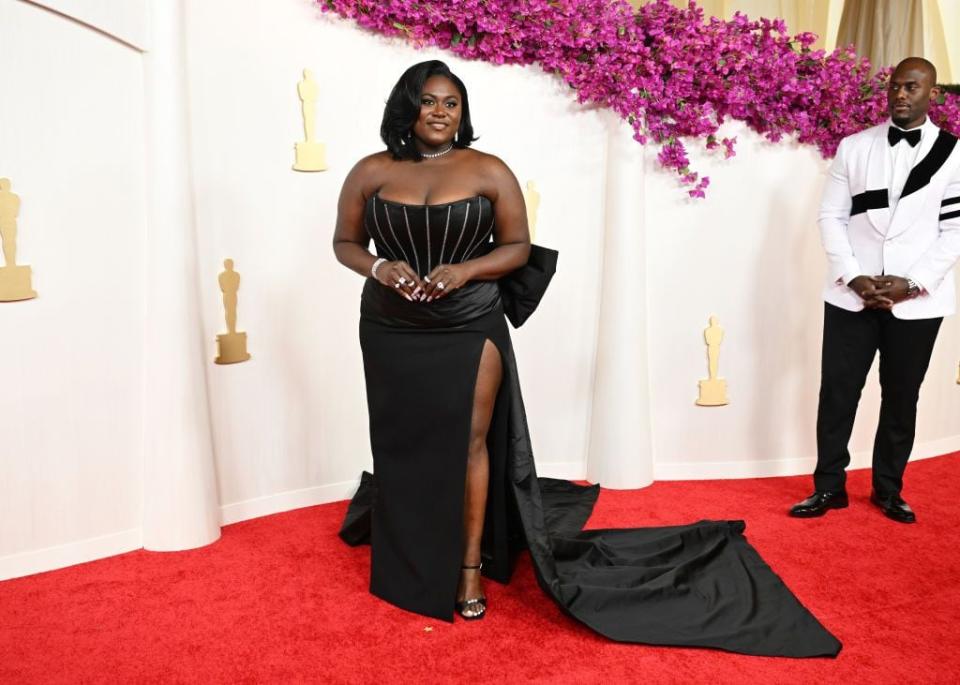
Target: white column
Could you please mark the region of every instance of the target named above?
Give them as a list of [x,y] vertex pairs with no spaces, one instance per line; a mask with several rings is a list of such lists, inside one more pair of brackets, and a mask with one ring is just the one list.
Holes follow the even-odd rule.
[[202,330],[196,258],[196,233],[192,198],[185,61],[184,0],[154,0],[150,3],[151,47],[145,55],[146,137],[148,173],[148,217],[146,266],[146,313],[143,529],[144,548],[155,550],[187,549],[211,543],[220,536],[220,521],[205,370],[207,362]]
[[623,489],[644,487],[653,481],[653,467],[648,378],[646,312],[645,224],[643,211],[644,167],[643,148],[633,140],[631,129],[612,114],[609,119],[604,247],[594,388],[586,478],[609,488]]

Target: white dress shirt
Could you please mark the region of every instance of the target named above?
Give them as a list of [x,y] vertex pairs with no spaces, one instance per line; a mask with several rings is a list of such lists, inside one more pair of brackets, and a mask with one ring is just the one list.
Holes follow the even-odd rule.
[[[891,174],[890,185],[888,189],[889,204],[891,215],[895,210],[910,171],[917,161],[917,156],[925,137],[929,135],[936,136],[938,131],[928,118],[918,127],[921,132],[921,142],[912,147],[906,140],[901,140],[895,145],[889,148],[891,167]],[[907,132],[908,130],[895,125],[891,120],[888,125],[901,131]]]

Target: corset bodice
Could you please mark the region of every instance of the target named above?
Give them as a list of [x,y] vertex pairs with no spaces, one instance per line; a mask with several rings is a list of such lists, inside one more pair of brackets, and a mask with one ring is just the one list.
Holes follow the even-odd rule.
[[422,278],[438,265],[459,263],[482,254],[482,248],[491,238],[494,226],[493,206],[485,196],[477,196],[449,203],[430,205],[407,204],[384,200],[374,193],[367,201],[364,218],[366,231],[374,242],[378,255],[387,259],[406,261]]

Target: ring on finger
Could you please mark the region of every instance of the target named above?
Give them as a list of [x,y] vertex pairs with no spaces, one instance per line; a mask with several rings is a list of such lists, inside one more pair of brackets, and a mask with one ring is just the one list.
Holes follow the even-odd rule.
[[404,285],[407,281],[407,279],[405,277],[401,276],[398,281],[399,285]]
[[437,284],[437,288],[441,290],[444,290],[445,288],[444,282],[440,281]]

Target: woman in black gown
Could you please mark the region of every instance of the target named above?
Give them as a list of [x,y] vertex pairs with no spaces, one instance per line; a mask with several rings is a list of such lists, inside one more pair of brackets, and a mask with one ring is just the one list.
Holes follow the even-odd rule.
[[[516,551],[528,548],[539,585],[570,615],[615,641],[712,647],[752,654],[795,656],[836,656],[841,645],[799,602],[745,540],[742,521],[707,521],[676,527],[582,531],[599,489],[537,477],[510,338],[505,322],[501,283],[525,272],[530,248],[522,194],[512,173],[498,158],[470,149],[473,138],[466,87],[441,61],[417,63],[403,74],[387,101],[380,134],[388,149],[362,159],[344,180],[333,246],[339,261],[367,278],[361,300],[360,335],[366,381],[375,476],[365,474],[340,534],[349,544],[372,543],[370,592],[404,609],[451,621],[455,610],[466,619],[482,618],[487,609],[479,574],[507,583]],[[377,256],[367,251],[372,240]]]
[[[339,261],[369,278],[362,295],[360,335],[365,367],[375,470],[378,485],[373,527],[372,592],[404,608],[449,620],[456,601],[464,618],[482,618],[486,606],[480,585],[481,543],[487,495],[489,459],[486,440],[502,375],[501,351],[510,346],[495,280],[526,264],[530,247],[521,188],[506,165],[495,157],[469,149],[473,136],[465,87],[441,62],[426,62],[410,68],[390,94],[380,132],[389,149],[361,160],[348,175],[342,190],[334,246]],[[366,251],[372,238],[379,258]]]

